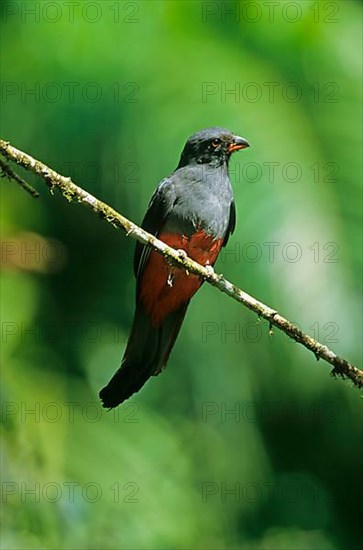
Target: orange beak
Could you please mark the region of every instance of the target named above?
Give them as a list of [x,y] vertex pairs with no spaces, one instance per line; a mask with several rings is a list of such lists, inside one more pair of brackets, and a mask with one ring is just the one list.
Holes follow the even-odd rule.
[[250,145],[248,141],[243,138],[239,136],[235,136],[234,139],[233,143],[231,143],[228,147],[228,153],[229,153],[250,147]]

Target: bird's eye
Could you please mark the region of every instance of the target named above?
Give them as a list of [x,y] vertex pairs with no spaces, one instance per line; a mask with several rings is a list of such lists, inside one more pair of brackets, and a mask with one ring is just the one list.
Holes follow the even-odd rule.
[[218,139],[214,139],[212,142],[212,146],[215,148],[219,146],[220,144],[220,140]]

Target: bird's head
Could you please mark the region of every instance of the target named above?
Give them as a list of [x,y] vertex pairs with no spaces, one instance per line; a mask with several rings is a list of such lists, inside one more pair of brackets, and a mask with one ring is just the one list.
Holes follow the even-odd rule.
[[234,134],[226,129],[218,127],[212,127],[197,132],[190,137],[186,143],[181,155],[178,168],[190,164],[209,164],[215,167],[228,163],[231,154],[236,151],[249,147],[249,143],[243,138]]

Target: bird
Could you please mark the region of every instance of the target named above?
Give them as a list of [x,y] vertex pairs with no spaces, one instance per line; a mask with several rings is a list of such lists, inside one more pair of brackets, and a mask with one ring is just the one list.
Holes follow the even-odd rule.
[[[251,146],[247,140],[222,127],[210,127],[194,133],[186,142],[175,170],[170,176],[162,180],[152,196],[142,224],[142,228],[170,246],[204,266],[213,267],[222,248],[226,245],[236,226],[236,209],[228,169],[231,153]],[[135,313],[130,335],[120,367],[99,394],[103,407],[110,409],[115,408],[141,389],[150,377],[158,375],[166,365],[184,319],[190,300],[203,283],[202,279],[182,268],[173,266],[159,253],[137,241],[134,257],[134,271],[136,279],[136,302]]]

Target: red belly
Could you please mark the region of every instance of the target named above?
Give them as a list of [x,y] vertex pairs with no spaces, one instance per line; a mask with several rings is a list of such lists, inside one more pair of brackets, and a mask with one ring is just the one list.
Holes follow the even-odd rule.
[[[140,298],[146,310],[151,315],[153,326],[158,326],[169,314],[177,309],[191,298],[199,288],[203,281],[195,275],[188,275],[185,270],[169,265],[164,257],[152,250],[141,277],[140,286]],[[202,265],[214,265],[223,243],[223,239],[215,239],[202,231],[198,231],[190,237],[171,233],[160,233],[158,238],[173,248],[186,250],[187,255]]]

